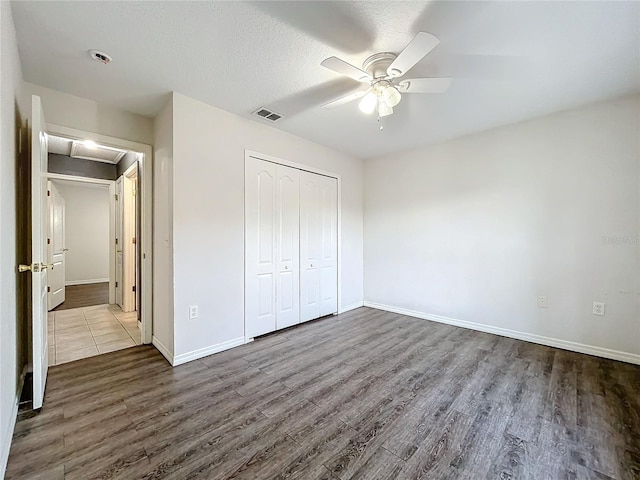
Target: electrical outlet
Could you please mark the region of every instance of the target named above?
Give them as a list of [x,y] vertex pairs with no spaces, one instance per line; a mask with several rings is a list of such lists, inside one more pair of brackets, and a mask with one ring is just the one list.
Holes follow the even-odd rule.
[[605,314],[605,303],[597,302],[593,302],[593,314],[595,315],[604,316]]
[[537,299],[537,306],[540,308],[546,308],[548,307],[547,300],[547,296],[538,296]]
[[189,319],[193,319],[198,318],[199,314],[197,305],[193,305],[195,306],[189,306]]

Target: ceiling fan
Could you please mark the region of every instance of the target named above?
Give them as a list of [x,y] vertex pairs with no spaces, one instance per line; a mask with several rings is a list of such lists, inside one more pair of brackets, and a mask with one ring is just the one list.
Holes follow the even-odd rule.
[[369,85],[369,87],[354,92],[323,105],[325,107],[331,107],[344,104],[360,98],[359,108],[363,113],[370,114],[377,110],[378,119],[393,114],[393,109],[400,101],[403,93],[444,93],[452,83],[452,78],[427,78],[401,79],[410,69],[439,44],[438,38],[428,32],[419,32],[399,55],[387,52],[376,53],[365,60],[362,69],[356,67],[334,56],[328,58],[321,62],[321,65],[340,74]]

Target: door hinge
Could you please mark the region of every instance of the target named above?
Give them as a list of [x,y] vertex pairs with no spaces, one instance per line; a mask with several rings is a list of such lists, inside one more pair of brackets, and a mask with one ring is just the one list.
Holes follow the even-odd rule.
[[118,201],[118,194],[114,194],[114,197],[115,201]]
[[132,238],[132,243],[135,244],[136,244],[136,238],[134,238],[136,237]]
[[47,196],[50,196],[51,194],[52,193],[48,190],[47,192]]
[[133,286],[132,289],[133,292],[136,292],[136,286]]
[[50,293],[51,291],[51,287],[49,286],[47,286],[47,292]]
[[115,285],[116,289],[118,287],[118,283],[116,280]]
[[118,238],[115,239],[115,244],[118,245]]
[[47,238],[47,244],[49,245],[51,243],[51,239],[49,238]]

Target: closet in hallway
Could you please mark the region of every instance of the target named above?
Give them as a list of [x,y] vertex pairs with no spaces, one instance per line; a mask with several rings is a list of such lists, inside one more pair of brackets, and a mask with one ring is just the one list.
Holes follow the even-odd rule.
[[338,191],[336,178],[295,168],[248,156],[245,163],[245,335],[247,339],[337,312],[337,235]]

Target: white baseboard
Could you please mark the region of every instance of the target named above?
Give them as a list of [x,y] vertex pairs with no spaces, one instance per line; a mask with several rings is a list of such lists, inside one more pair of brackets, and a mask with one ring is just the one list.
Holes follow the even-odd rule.
[[345,306],[341,309],[340,309],[338,313],[345,313],[352,310],[359,308],[364,306],[364,302],[358,302]]
[[0,448],[0,479],[5,477],[6,469],[8,461],[12,439],[17,418],[19,401],[19,396],[17,396],[13,405],[9,422],[9,426],[5,438],[0,439],[1,443]]
[[520,340],[522,340],[543,345],[596,356],[640,365],[640,355],[632,353],[620,351],[549,337],[482,324],[478,323],[455,319],[438,315],[425,313],[397,307],[365,301],[364,306],[376,309],[451,325]]
[[171,365],[174,365],[174,356],[172,352],[159,340],[154,336],[152,338],[152,345],[156,347],[156,348],[168,361]]
[[108,278],[98,278],[98,279],[76,280],[70,280],[65,282],[65,286],[82,285],[88,284],[103,283],[108,283],[110,279]]
[[234,339],[210,346],[182,354],[174,356],[172,365],[176,366],[201,358],[238,346],[245,344],[245,337],[239,337]]

